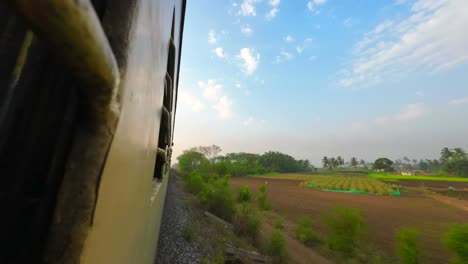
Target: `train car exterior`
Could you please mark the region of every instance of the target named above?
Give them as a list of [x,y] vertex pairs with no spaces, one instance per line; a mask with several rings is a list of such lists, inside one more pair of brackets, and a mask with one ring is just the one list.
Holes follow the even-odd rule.
[[10,0],[0,3],[0,57],[3,61],[0,76],[0,170],[2,181],[0,192],[2,216],[0,224],[0,263],[154,263],[171,158],[185,8],[185,0],[43,0],[39,1]]

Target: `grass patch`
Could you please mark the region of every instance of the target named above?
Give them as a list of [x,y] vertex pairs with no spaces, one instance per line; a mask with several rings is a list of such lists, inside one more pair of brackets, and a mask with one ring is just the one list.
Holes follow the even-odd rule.
[[437,181],[458,182],[468,182],[468,178],[451,177],[437,176],[433,176],[411,175],[400,175],[396,174],[374,173],[370,173],[369,175],[370,177],[375,179],[390,180],[416,180],[433,181]]
[[397,231],[396,236],[396,246],[397,254],[399,257],[401,264],[416,264],[420,263],[420,259],[419,240],[420,233],[416,230],[411,228],[402,228]]
[[327,233],[325,239],[326,244],[328,248],[339,253],[342,257],[347,258],[353,257],[356,249],[362,241],[367,230],[365,223],[360,211],[357,209],[341,206],[337,206],[332,210],[327,212],[322,216],[327,229]]
[[273,233],[269,239],[266,244],[266,251],[268,255],[272,257],[273,264],[274,263],[287,263],[288,254],[285,245],[285,240],[283,236],[280,232],[277,231]]
[[312,222],[310,218],[311,217],[303,216],[299,221],[299,222],[295,230],[296,238],[302,243],[307,245],[311,245],[313,243],[318,241],[319,239],[312,226]]

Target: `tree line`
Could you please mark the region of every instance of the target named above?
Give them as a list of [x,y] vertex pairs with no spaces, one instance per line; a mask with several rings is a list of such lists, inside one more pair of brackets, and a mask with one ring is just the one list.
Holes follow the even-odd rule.
[[341,156],[328,158],[330,157],[324,156],[322,159],[323,168],[329,169],[346,168],[359,168],[366,169],[371,168],[375,170],[392,171],[418,171],[430,172],[440,174],[446,174],[455,175],[461,177],[468,177],[468,154],[463,148],[457,148],[450,149],[446,147],[441,150],[440,159],[411,159],[407,157],[393,161],[387,158],[379,158],[372,163],[367,162],[363,160],[359,160],[355,157],[353,157],[346,163]]
[[276,151],[270,151],[263,154],[258,154],[241,152],[237,153],[228,153],[225,155],[219,155],[221,148],[215,145],[209,146],[201,146],[192,148],[183,152],[183,154],[177,157],[179,170],[189,172],[196,169],[200,171],[209,172],[213,172],[220,175],[242,176],[256,174],[263,174],[273,172],[283,173],[306,172],[315,170],[309,160],[298,160],[287,154]]

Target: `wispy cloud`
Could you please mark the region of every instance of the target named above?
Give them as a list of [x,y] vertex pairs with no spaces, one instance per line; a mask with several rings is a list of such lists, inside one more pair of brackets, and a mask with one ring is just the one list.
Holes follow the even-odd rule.
[[192,111],[197,112],[198,112],[204,109],[205,107],[205,105],[195,96],[188,92],[182,91],[181,90],[179,97],[179,101],[183,104],[187,105],[191,107]]
[[257,119],[252,116],[250,116],[245,120],[243,121],[243,125],[247,127],[253,127],[262,128],[266,122],[266,121],[262,119],[260,120]]
[[274,18],[279,12],[279,8],[280,0],[271,0],[268,2],[271,7],[270,11],[265,15],[265,18],[268,20],[270,20]]
[[311,11],[315,9],[315,7],[326,3],[328,1],[326,0],[312,0],[307,3],[307,8]]
[[225,57],[224,51],[222,47],[216,47],[218,48],[214,49],[214,51],[217,57],[222,59],[223,58]]
[[350,65],[345,68],[342,77],[338,82],[343,86],[353,86],[377,83],[393,76],[403,75],[420,70],[432,73],[450,69],[468,63],[468,34],[466,34],[466,26],[468,22],[468,1],[460,0],[417,0],[411,7],[411,15],[407,18],[400,22],[390,20],[386,20],[379,24],[371,31],[365,34],[362,40],[357,43],[354,48],[354,55]]
[[211,44],[216,44],[217,40],[217,38],[216,31],[214,29],[210,29],[209,33],[208,34],[208,42]]
[[218,101],[213,107],[218,112],[218,116],[223,119],[228,119],[232,117],[233,115],[232,107],[233,103],[231,99],[227,96],[222,96]]
[[224,85],[213,79],[210,79],[206,81],[199,81],[198,84],[199,87],[202,91],[205,98],[213,103],[212,108],[217,111],[219,117],[223,119],[227,119],[233,116],[233,102],[231,98],[227,95],[225,93],[224,89]]
[[347,28],[351,28],[352,27],[358,23],[356,19],[350,18],[348,18],[343,21],[343,25]]
[[450,103],[448,104],[455,105],[468,104],[468,97],[463,98],[455,99],[454,99],[448,102]]
[[249,24],[246,24],[242,26],[241,27],[240,29],[241,31],[244,35],[249,36],[253,33],[253,30]]
[[396,115],[395,118],[398,121],[409,121],[420,118],[421,117],[428,112],[428,110],[426,106],[422,104],[409,104],[404,110]]
[[251,48],[244,48],[240,50],[240,55],[239,53],[238,57],[243,60],[243,64],[241,66],[244,72],[248,75],[254,74],[252,73],[256,71],[260,60],[260,55],[255,49]]
[[288,43],[291,43],[295,41],[294,37],[290,36],[292,35],[288,35],[282,39],[284,40],[284,41]]

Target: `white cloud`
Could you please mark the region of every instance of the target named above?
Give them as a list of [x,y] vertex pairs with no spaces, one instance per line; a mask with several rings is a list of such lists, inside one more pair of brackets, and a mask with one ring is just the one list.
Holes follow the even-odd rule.
[[251,48],[244,48],[240,50],[240,53],[238,57],[242,59],[244,62],[242,65],[243,71],[248,75],[250,75],[254,73],[257,68],[259,63],[260,57],[260,55],[255,49]]
[[449,104],[455,105],[468,104],[468,97],[464,97],[466,98],[454,99],[450,101],[449,100]]
[[272,6],[272,8],[265,16],[266,19],[269,20],[273,19],[279,12],[279,8],[280,0],[270,0],[269,3],[270,6]]
[[243,16],[256,16],[256,12],[255,3],[259,1],[257,0],[244,0],[240,6],[240,9],[238,13],[239,14]]
[[275,57],[274,63],[277,64],[278,64],[284,61],[285,60],[290,60],[294,58],[294,55],[292,53],[288,52],[283,49],[282,48],[279,55]]
[[281,51],[280,53],[283,58],[287,60],[290,60],[295,57],[290,53],[286,51],[282,50]]
[[275,7],[279,5],[280,4],[280,0],[270,0],[269,3],[271,6]]
[[222,47],[217,47],[214,51],[217,57],[220,58],[224,58],[225,56],[224,52]]
[[213,108],[217,110],[218,114],[219,117],[223,119],[227,119],[231,117],[232,117],[233,113],[232,108],[233,103],[231,99],[227,96],[222,96],[218,101],[213,107]]
[[307,8],[311,11],[313,10],[315,6],[321,5],[326,3],[328,1],[326,0],[312,0],[307,3]]
[[208,42],[211,44],[215,44],[217,42],[216,31],[214,29],[210,29],[210,30],[208,34]]
[[288,43],[291,43],[295,41],[295,39],[290,35],[286,35],[288,36],[284,37],[284,41]]
[[250,116],[245,120],[243,121],[243,125],[247,127],[252,127],[263,128],[263,127],[266,122],[267,121],[263,120],[264,119],[259,120],[251,116]]
[[423,97],[424,96],[424,92],[420,90],[418,90],[417,92],[416,90],[416,95],[419,97]]
[[355,121],[356,122],[352,122],[351,126],[351,130],[356,131],[360,131],[364,129],[365,127],[363,123]]
[[198,98],[194,96],[190,93],[189,92],[181,91],[180,95],[178,100],[182,103],[187,105],[191,107],[192,111],[197,112],[198,112],[204,109],[206,107],[205,106]]
[[199,81],[198,84],[199,88],[202,89],[204,97],[208,99],[208,100],[215,101],[221,98],[224,92],[224,86],[220,83],[219,83],[215,80],[209,79],[211,80],[203,81]]
[[308,47],[310,42],[312,42],[312,39],[311,38],[308,38],[304,39],[303,43],[297,46],[296,47],[296,52],[300,54],[304,51],[306,47]]
[[350,28],[354,26],[357,22],[355,19],[351,18],[348,18],[343,21],[343,25],[347,28]]
[[313,55],[314,56],[310,56],[308,59],[311,61],[313,61],[317,60],[318,57]]
[[229,96],[225,94],[224,85],[213,79],[210,79],[206,81],[199,81],[198,84],[199,87],[202,91],[205,98],[213,103],[212,108],[216,110],[220,118],[225,119],[232,117],[233,113],[233,108],[232,110],[233,102]]
[[417,0],[411,7],[411,14],[405,19],[399,22],[386,20],[364,35],[363,39],[356,44],[351,64],[347,67],[340,83],[352,85],[372,84],[396,76],[403,76],[416,71],[433,73],[450,69],[468,63],[468,35],[465,28],[468,23],[468,0]]
[[410,121],[418,118],[422,116],[428,112],[428,109],[422,104],[411,104],[407,105],[406,109],[396,115],[395,118],[398,121]]
[[279,9],[277,8],[272,8],[265,16],[266,19],[269,20],[273,19],[277,14],[279,11]]
[[248,36],[252,34],[253,32],[253,30],[249,24],[247,24],[242,26],[241,27],[241,31],[244,35]]

